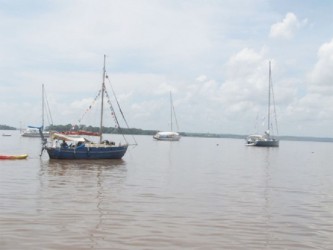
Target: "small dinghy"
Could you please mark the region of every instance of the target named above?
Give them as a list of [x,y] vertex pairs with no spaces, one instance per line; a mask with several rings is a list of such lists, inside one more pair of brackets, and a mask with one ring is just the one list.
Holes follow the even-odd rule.
[[20,155],[0,155],[0,160],[11,160],[22,159],[26,159],[28,156],[28,154],[24,154]]

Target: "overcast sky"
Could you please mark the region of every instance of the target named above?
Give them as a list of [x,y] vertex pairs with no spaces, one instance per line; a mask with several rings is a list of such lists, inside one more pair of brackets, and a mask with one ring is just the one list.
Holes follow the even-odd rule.
[[[16,127],[41,124],[41,86],[44,85],[54,124],[77,124],[97,94],[102,80],[103,54],[107,54],[106,67],[108,75],[130,127],[146,129],[168,130],[170,125],[169,91],[172,93],[180,131],[243,134],[260,132],[267,106],[268,62],[272,61],[272,74],[279,131],[279,135],[333,137],[333,1],[297,0],[293,1],[285,0],[147,0],[28,0],[0,0],[0,123]],[[92,118],[88,116],[84,124],[90,123]]]

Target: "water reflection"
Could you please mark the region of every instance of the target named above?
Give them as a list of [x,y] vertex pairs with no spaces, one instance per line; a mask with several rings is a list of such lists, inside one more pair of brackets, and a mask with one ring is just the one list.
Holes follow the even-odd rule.
[[267,249],[274,249],[275,238],[277,237],[278,228],[274,221],[276,218],[276,212],[274,209],[274,203],[276,199],[276,188],[273,183],[274,171],[279,165],[277,161],[278,160],[279,148],[266,148],[250,147],[246,147],[246,150],[252,160],[250,167],[254,171],[252,177],[255,178],[257,177],[257,184],[254,184],[251,188],[253,192],[257,193],[258,197],[257,203],[254,203],[250,206],[253,208],[256,204],[260,209],[253,215],[258,218],[254,223],[255,228],[262,228],[262,242]]
[[[69,226],[78,233],[86,233],[89,248],[94,249],[98,247],[103,239],[103,230],[107,227],[108,219],[110,212],[113,208],[114,197],[123,189],[125,180],[127,175],[126,162],[123,160],[88,161],[80,160],[76,161],[52,160],[41,160],[39,173],[40,187],[39,202],[40,216],[48,218],[47,224],[57,222],[57,227],[63,228],[64,232]],[[67,240],[72,241],[72,239]]]
[[264,188],[263,186],[264,192],[264,216],[266,220],[265,223],[266,230],[265,237],[265,244],[267,247],[271,246],[272,242],[271,243],[272,237],[272,221],[271,196],[271,186],[270,161],[271,149],[276,149],[274,148],[265,148],[263,151],[264,155],[263,162],[263,168]]
[[98,160],[94,161],[88,160],[55,160],[49,159],[51,160],[45,160],[41,159],[40,163],[41,167],[42,170],[49,169],[47,170],[52,170],[63,169],[61,170],[73,169],[88,170],[97,168],[100,169],[112,169],[118,167],[125,166],[126,162],[125,161],[121,159],[109,160]]
[[[4,163],[0,168],[0,235],[1,249],[166,249],[286,249],[290,250],[309,249],[332,249],[333,207],[332,185],[333,179],[333,144],[294,142],[285,142],[281,148],[268,148],[245,147],[240,140],[222,140],[195,138],[184,138],[178,143],[153,143],[150,137],[141,136],[140,146],[134,151],[129,151],[123,161],[59,161],[49,160],[45,154],[39,159],[40,142],[36,141],[33,148],[31,139],[26,145],[31,151],[27,160]],[[13,147],[21,144],[10,140]],[[218,141],[220,146],[216,147]]]

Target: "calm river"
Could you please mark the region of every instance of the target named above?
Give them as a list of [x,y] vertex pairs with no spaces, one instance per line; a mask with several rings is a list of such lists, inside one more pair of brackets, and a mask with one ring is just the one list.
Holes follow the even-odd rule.
[[30,154],[27,160],[0,160],[0,246],[1,250],[14,249],[34,250],[39,249],[203,249],[333,249],[333,143],[280,141],[280,148],[264,148],[246,147],[243,140],[233,139],[198,138],[184,137],[178,142],[156,142],[149,136],[136,136],[139,146],[130,148],[122,160],[112,161],[63,161],[49,160],[46,151],[40,159],[40,140],[35,138],[22,138],[17,130],[9,137],[0,136],[0,154]]

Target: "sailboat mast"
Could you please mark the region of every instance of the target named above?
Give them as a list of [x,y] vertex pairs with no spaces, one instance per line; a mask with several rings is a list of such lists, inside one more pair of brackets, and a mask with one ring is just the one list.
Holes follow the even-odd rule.
[[106,72],[105,67],[106,55],[104,55],[103,73],[102,87],[101,92],[102,90],[101,95],[101,108],[100,123],[100,127],[99,131],[100,135],[100,144],[102,141],[102,134],[103,118],[104,101],[105,84],[105,78]]
[[172,98],[171,92],[170,90],[170,109],[171,121],[170,119],[171,125],[171,133],[173,130],[173,123],[172,125],[173,121],[173,114],[172,116],[173,110],[172,111],[173,107]]
[[268,96],[268,130],[270,133],[270,109],[271,93],[271,61],[269,61],[269,81]]
[[42,132],[44,129],[44,84],[42,84]]

